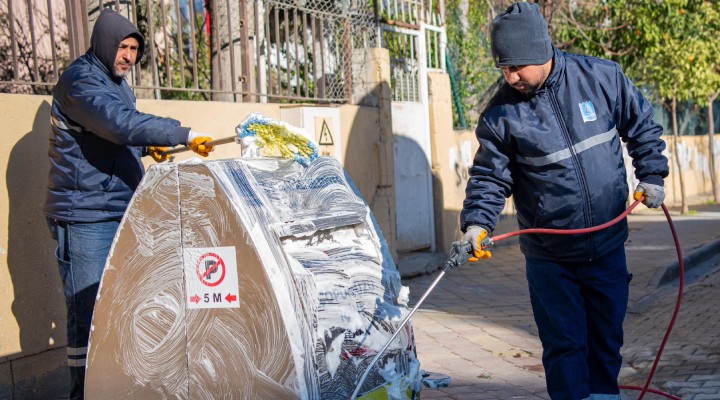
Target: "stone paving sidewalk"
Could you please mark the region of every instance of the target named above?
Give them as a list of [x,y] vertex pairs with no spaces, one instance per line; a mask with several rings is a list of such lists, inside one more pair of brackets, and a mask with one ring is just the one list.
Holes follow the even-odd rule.
[[[422,399],[547,399],[541,356],[542,352],[530,305],[522,255],[516,242],[509,241],[493,248],[493,258],[448,271],[412,319],[421,369],[450,375],[453,381],[451,387],[422,390]],[[720,399],[720,291],[720,262],[704,263],[702,257],[687,257],[692,254],[717,255],[714,245],[720,244],[720,206],[694,207],[701,210],[697,214],[686,216],[672,215],[686,262],[686,282],[682,307],[650,387],[689,400]],[[621,385],[643,386],[671,318],[677,296],[677,278],[670,271],[677,268],[677,255],[668,224],[662,212],[646,210],[629,218],[631,233],[626,246],[629,269],[633,274],[629,309],[625,324],[626,344],[623,350],[625,365],[621,373]],[[431,274],[403,280],[403,284],[410,287],[412,307],[438,274]],[[641,392],[625,390],[622,399],[636,399]],[[661,395],[647,394],[644,399],[663,399]],[[664,277],[668,282],[659,286]]]

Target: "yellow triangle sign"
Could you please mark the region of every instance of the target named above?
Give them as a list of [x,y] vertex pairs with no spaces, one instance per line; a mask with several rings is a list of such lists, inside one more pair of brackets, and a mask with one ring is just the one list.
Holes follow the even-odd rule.
[[318,144],[321,145],[334,145],[334,143],[330,129],[327,123],[327,120],[323,119],[322,124],[321,130],[319,135]]

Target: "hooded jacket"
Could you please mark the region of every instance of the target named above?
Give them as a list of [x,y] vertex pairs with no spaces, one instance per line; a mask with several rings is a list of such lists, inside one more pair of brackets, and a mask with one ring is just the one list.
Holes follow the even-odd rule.
[[[568,54],[554,48],[554,66],[543,87],[534,96],[525,96],[507,84],[502,86],[481,115],[476,134],[480,146],[471,167],[461,219],[462,231],[473,225],[484,227],[489,233],[494,229],[507,197],[513,194],[519,228],[546,228],[569,229],[592,227],[612,220],[624,211],[629,193],[620,139],[625,142],[639,181],[663,186],[663,178],[668,175],[668,161],[662,154],[666,143],[661,139],[662,127],[653,121],[653,109],[632,82],[626,77],[617,63],[592,57]],[[628,236],[627,221],[622,222],[593,234],[568,235],[528,234],[519,236],[521,250],[527,257],[560,261],[584,261],[599,257],[623,244]]]
[[135,96],[124,78],[116,76],[114,66],[120,42],[131,35],[139,41],[138,62],[144,50],[146,42],[131,21],[106,8],[97,19],[91,37],[91,48],[72,63],[62,75],[54,89],[51,116],[52,131],[49,146],[50,168],[45,210],[47,217],[68,222],[96,222],[121,219],[133,194],[144,174],[144,168],[140,159],[145,146],[173,146],[187,142],[189,128],[181,127],[179,121],[147,114],[137,111]]

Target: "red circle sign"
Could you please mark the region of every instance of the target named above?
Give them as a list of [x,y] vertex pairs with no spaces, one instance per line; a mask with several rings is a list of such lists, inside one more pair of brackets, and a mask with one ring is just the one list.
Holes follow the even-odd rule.
[[198,261],[196,268],[197,276],[204,285],[212,287],[219,285],[224,279],[226,272],[226,268],[224,262],[220,257],[220,256],[214,253],[207,253],[202,255]]

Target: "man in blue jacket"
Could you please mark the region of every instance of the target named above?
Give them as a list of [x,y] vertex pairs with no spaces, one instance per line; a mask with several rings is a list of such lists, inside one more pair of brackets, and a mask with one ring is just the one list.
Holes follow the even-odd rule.
[[[471,168],[461,219],[465,239],[474,245],[473,260],[491,256],[482,243],[495,227],[506,198],[513,194],[519,228],[587,228],[610,221],[625,211],[628,193],[621,140],[625,142],[639,181],[635,194],[645,196],[645,206],[658,208],[664,200],[663,181],[669,173],[661,127],[653,121],[653,108],[615,62],[565,53],[552,46],[547,27],[537,4],[515,3],[492,21],[491,48],[496,65],[502,70],[506,83],[500,88],[481,115],[475,132],[480,145]],[[531,303],[543,348],[543,360],[548,391],[552,399],[572,400],[591,399],[620,399],[617,379],[621,365],[622,328],[627,305],[630,275],[627,269],[624,246],[628,233],[627,221],[623,222],[593,234],[564,235],[530,234],[520,236],[520,247],[525,256]]]
[[71,64],[61,76],[54,90],[51,114],[52,133],[49,146],[50,168],[45,211],[53,237],[58,240],[57,257],[67,305],[67,351],[71,377],[71,399],[83,399],[86,356],[93,308],[105,262],[120,221],[133,194],[144,174],[141,156],[147,153],[160,163],[168,158],[163,152],[170,146],[185,144],[198,154],[205,156],[214,148],[205,144],[213,138],[181,126],[176,120],[143,113],[136,110],[135,97],[125,78],[142,56],[145,46],[144,38],[130,21],[106,8],[97,19],[92,33],[90,49]]

